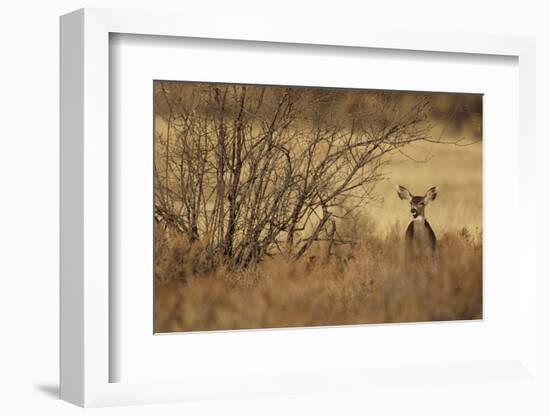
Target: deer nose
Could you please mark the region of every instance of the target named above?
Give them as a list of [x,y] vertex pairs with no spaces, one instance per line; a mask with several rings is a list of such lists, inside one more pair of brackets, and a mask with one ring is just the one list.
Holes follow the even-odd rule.
[[416,214],[417,212],[418,211],[414,208],[412,208],[411,211],[412,214]]

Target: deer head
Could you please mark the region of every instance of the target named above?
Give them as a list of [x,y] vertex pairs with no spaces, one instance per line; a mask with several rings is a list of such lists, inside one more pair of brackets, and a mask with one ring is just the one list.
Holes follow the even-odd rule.
[[396,188],[398,195],[400,199],[405,200],[409,202],[411,207],[411,213],[415,219],[417,218],[425,218],[424,210],[426,205],[428,205],[431,201],[435,200],[438,192],[438,187],[432,187],[428,190],[424,196],[413,196],[405,187],[398,185]]

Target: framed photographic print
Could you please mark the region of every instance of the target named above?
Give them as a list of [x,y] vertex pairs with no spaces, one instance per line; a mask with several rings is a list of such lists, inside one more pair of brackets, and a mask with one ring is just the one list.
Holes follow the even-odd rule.
[[[155,332],[173,332],[478,319],[482,316],[482,95],[231,84],[154,80],[155,289]],[[415,195],[400,183],[417,190]],[[446,199],[439,195],[447,189]]]
[[327,35],[318,29],[304,34],[270,27],[251,28],[246,36],[233,34],[229,24],[206,28],[192,22],[182,27],[178,15],[86,9],[61,17],[61,397],[82,407],[310,392],[375,390],[386,384],[525,381],[536,383],[535,268],[535,218],[524,213],[531,211],[534,126],[534,39],[521,37],[468,34],[362,31]]

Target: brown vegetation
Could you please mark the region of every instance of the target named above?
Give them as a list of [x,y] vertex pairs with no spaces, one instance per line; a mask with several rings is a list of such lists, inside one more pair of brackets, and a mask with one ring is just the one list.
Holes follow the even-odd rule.
[[282,258],[267,259],[251,268],[235,271],[221,267],[203,274],[197,274],[196,269],[201,262],[201,251],[181,238],[172,239],[162,256],[160,274],[166,278],[156,284],[156,331],[161,332],[290,327],[306,327],[310,326],[481,319],[482,315],[482,258],[481,235],[472,236],[466,229],[440,237],[438,259],[412,265],[405,265],[402,257],[403,239],[401,230],[395,227],[382,239],[371,238],[361,241],[351,252],[329,257],[317,255],[290,262]]
[[385,156],[414,142],[430,139],[429,98],[419,93],[404,103],[401,94],[390,92],[370,92],[327,89],[225,85],[182,84],[158,82],[156,91],[158,116],[166,125],[165,132],[157,128],[155,170],[155,212],[157,221],[176,228],[188,237],[189,241],[200,241],[208,266],[229,265],[236,267],[247,267],[267,257],[280,254],[296,259],[303,257],[318,240],[339,243],[338,223],[367,202],[388,160]]

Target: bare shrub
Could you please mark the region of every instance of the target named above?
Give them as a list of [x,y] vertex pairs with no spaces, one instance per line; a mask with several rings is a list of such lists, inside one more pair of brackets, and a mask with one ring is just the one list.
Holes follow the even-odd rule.
[[215,267],[220,260],[231,267],[245,267],[276,254],[295,259],[303,257],[319,241],[339,242],[337,227],[357,208],[368,203],[373,188],[382,176],[381,168],[390,161],[384,156],[416,141],[428,139],[431,126],[428,122],[429,96],[419,95],[404,103],[394,92],[374,92],[367,94],[344,90],[233,85],[216,85],[157,82],[155,91],[156,115],[165,128],[156,128],[155,147],[155,210],[157,221],[168,225],[186,235],[189,243],[201,242],[209,267]]

